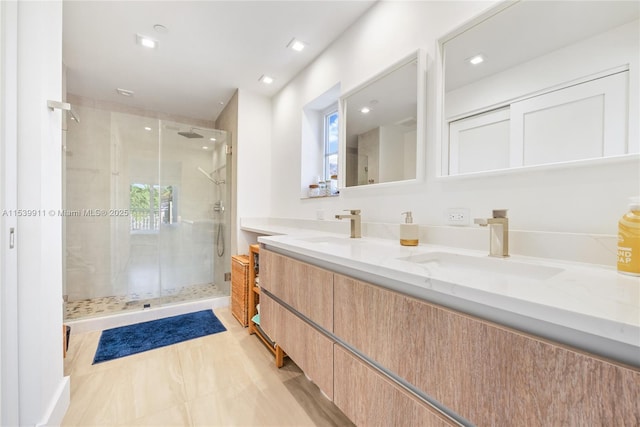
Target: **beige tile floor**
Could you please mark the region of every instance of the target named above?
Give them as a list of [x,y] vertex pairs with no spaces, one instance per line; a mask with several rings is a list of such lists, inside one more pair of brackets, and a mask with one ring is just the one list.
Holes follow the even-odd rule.
[[123,358],[91,366],[101,332],[94,332],[72,335],[65,364],[65,375],[71,375],[71,403],[61,426],[348,426],[352,424],[304,375],[292,361],[287,359],[281,370],[275,367],[272,355],[255,336],[250,336],[231,315],[228,308],[214,310],[216,314],[228,329],[224,332]]

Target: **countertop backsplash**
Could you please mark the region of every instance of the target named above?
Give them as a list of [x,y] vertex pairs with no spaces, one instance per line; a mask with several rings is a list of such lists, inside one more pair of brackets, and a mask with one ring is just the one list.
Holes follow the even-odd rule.
[[[617,236],[611,235],[532,231],[509,229],[510,254],[599,265],[599,266],[615,268],[617,249]],[[349,221],[276,218],[241,218],[241,230],[264,235],[292,234],[301,230],[309,230],[349,234]],[[420,242],[458,248],[489,251],[489,229],[471,226],[440,226],[420,225]],[[363,222],[362,221],[362,237],[369,237],[399,240],[399,224]]]

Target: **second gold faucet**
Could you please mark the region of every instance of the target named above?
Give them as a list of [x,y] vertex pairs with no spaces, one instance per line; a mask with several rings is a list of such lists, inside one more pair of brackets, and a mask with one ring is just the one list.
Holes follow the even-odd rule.
[[348,215],[335,215],[335,218],[340,220],[343,219],[350,219],[350,238],[361,238],[361,221],[360,210],[352,210],[346,209],[348,210],[344,210],[351,213]]
[[506,209],[499,209],[492,212],[492,218],[478,218],[474,219],[474,223],[484,227],[490,226],[490,251],[489,255],[495,257],[500,257],[504,258],[509,257],[509,224]]

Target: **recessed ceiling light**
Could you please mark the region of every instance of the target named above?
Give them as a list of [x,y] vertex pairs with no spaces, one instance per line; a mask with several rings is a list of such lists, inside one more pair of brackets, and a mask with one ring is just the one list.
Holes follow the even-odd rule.
[[303,50],[306,46],[307,45],[303,42],[294,38],[287,44],[287,47],[295,51],[299,52]]
[[202,146],[202,149],[206,150],[210,147],[207,146]]
[[147,48],[151,48],[152,49],[156,48],[158,44],[157,41],[149,37],[138,34],[136,34],[136,40],[138,44]]
[[151,131],[153,129],[150,127],[145,127],[144,129],[147,131]]
[[212,138],[214,137],[210,138],[210,141],[216,141],[216,138]]
[[268,84],[269,84],[273,83],[274,79],[271,77],[266,75],[262,75],[259,80],[260,81],[263,83]]
[[483,62],[484,62],[484,57],[481,55],[476,55],[468,59],[469,63],[470,63],[473,65],[477,65]]
[[364,114],[366,114],[370,112],[371,111],[368,107],[364,107],[360,109],[360,112]]
[[133,97],[134,95],[134,91],[124,89],[120,88],[117,88],[116,90],[118,94],[128,97]]

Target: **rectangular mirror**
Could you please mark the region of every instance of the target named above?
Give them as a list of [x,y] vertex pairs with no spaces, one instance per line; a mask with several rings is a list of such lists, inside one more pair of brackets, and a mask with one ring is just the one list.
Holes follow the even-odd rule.
[[639,15],[640,3],[624,1],[523,1],[503,3],[440,40],[440,52],[442,60],[443,102],[441,175],[457,175],[624,156],[639,152],[638,133],[638,115]]
[[340,99],[342,123],[341,130],[341,171],[340,176],[344,177],[340,184],[342,188],[402,181],[415,180],[422,176],[424,159],[425,60],[425,55],[418,51],[385,70],[366,82],[345,94]]

